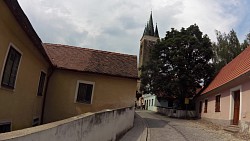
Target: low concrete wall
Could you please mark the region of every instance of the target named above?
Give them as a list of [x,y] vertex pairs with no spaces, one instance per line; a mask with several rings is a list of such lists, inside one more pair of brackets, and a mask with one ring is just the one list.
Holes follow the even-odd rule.
[[[186,118],[186,111],[184,110],[168,109],[168,108],[157,107],[157,112],[165,115],[170,117],[181,118]],[[195,118],[196,116],[196,111],[187,111],[187,118]]]
[[134,115],[134,107],[127,107],[129,108],[124,108],[112,110],[106,110],[94,113],[88,113],[84,114],[74,117],[59,121],[42,125],[40,126],[15,131],[7,133],[0,134],[0,141],[8,140],[9,141],[56,141],[107,141],[111,140],[113,141],[118,139],[122,135],[128,131],[133,125]]

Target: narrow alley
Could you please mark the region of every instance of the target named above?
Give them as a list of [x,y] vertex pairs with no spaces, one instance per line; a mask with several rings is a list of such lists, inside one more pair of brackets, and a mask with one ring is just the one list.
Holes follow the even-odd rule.
[[128,133],[124,135],[121,141],[177,141],[238,141],[242,140],[235,137],[231,134],[223,130],[216,130],[212,128],[210,128],[196,120],[189,120],[169,118],[165,116],[160,115],[154,112],[146,111],[139,111],[135,112],[137,113],[135,120],[135,126]]

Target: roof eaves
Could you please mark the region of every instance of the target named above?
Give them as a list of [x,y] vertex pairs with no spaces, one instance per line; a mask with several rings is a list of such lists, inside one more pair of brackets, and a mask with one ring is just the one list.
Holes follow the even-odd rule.
[[35,31],[28,18],[20,6],[17,0],[4,0],[4,1],[17,21],[21,27],[25,32],[29,38],[30,38],[34,45],[34,46],[38,48],[38,49],[47,61],[51,64],[52,64],[51,60],[50,60],[45,51],[43,47],[41,39],[39,37]]
[[93,74],[97,74],[109,76],[119,77],[133,79],[139,80],[138,76],[132,76],[118,75],[106,73],[100,73],[96,72],[86,71],[80,70],[72,69],[61,67],[54,66],[56,69],[65,70],[77,72],[89,73]]
[[239,76],[231,80],[216,87],[208,91],[205,91],[205,89],[202,91],[201,95],[207,94],[217,90],[218,89],[224,86],[225,86],[239,78],[244,77],[244,75],[248,75],[249,72],[250,74],[250,71],[247,71],[245,72]]

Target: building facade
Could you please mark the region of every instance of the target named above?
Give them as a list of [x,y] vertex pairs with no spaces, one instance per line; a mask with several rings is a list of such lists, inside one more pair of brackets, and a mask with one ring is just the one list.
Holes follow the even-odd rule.
[[159,100],[156,95],[146,94],[145,94],[141,97],[143,97],[145,105],[145,109],[148,110],[149,110],[153,111],[158,112],[158,108],[172,108],[173,106],[173,104],[172,103],[165,99]]
[[1,80],[0,89],[0,133],[24,128],[34,126],[40,124],[42,114],[44,95],[44,90],[46,83],[45,83],[47,78],[48,70],[50,66],[50,62],[45,52],[42,48],[42,43],[41,41],[33,29],[27,18],[18,4],[17,1],[3,0],[0,3],[0,32],[0,82]]
[[250,47],[248,47],[239,55],[229,63],[221,69],[214,79],[204,91],[198,97],[196,101],[197,105],[196,109],[199,117],[206,119],[218,124],[225,126],[235,125],[240,127],[241,131],[249,131],[250,121],[250,108],[249,110],[250,104],[249,100],[250,98],[250,78],[249,80],[250,72]]
[[47,98],[46,96],[45,116],[44,120],[46,123],[67,118],[88,112],[94,112],[106,109],[116,109],[130,106],[134,106],[134,99],[136,94],[137,72],[137,57],[132,55],[128,55],[116,53],[97,50],[62,45],[50,44],[43,44],[52,62],[56,69],[54,70],[49,82],[48,87]]

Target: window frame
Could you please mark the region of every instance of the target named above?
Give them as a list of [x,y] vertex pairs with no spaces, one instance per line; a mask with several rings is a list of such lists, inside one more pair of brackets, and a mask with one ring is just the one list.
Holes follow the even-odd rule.
[[208,99],[205,99],[204,102],[204,113],[207,113],[208,105]]
[[[93,102],[93,98],[95,86],[95,82],[88,81],[82,80],[77,80],[76,88],[75,92],[74,103],[83,104],[92,104]],[[89,84],[93,86],[92,89],[92,91],[90,103],[85,102],[81,102],[77,101],[77,98],[79,86],[80,83]]]
[[[13,131],[12,130],[12,122],[9,120],[5,120],[7,121],[0,121],[0,127],[1,125],[10,124],[10,131],[9,132]],[[2,133],[6,133],[8,132],[4,132]],[[0,133],[1,135],[1,131]]]
[[[221,94],[219,94],[215,96],[215,112],[221,112]],[[217,105],[217,97],[219,97],[219,105]],[[217,106],[219,106],[219,110],[218,107]]]
[[[2,67],[1,75],[0,80],[1,81],[0,88],[5,88],[3,89],[15,91],[16,86],[17,82],[18,76],[20,69],[22,61],[23,54],[21,50],[16,47],[13,43],[9,43],[8,48],[5,55],[4,61]],[[17,69],[17,71],[14,85],[13,87],[4,85],[2,85],[2,81],[4,80],[2,80],[4,76],[5,68],[9,53],[11,48],[12,48],[17,52],[20,54],[20,58],[19,63]]]
[[[43,96],[45,87],[46,86],[47,76],[46,72],[42,70],[41,72],[40,70],[40,75],[38,83],[37,92],[37,96]],[[45,74],[44,83],[42,84],[43,86],[41,94],[39,92],[40,88],[40,84],[42,73]]]

